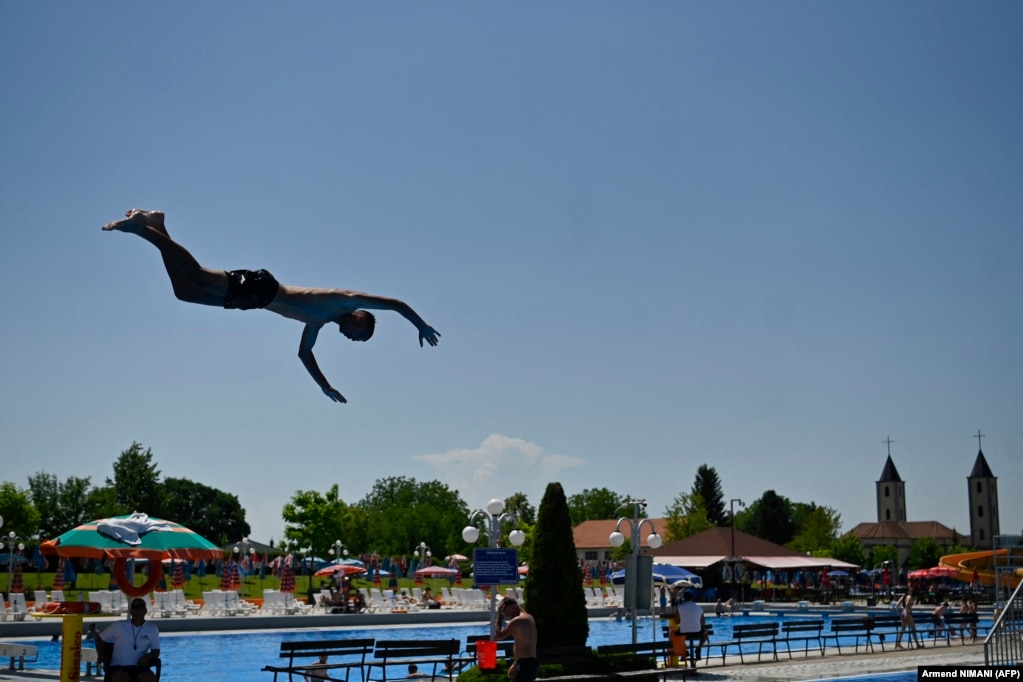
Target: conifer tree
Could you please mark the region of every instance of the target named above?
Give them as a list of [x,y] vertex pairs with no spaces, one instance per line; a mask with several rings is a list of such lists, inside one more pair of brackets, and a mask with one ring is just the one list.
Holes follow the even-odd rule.
[[539,648],[586,645],[588,637],[588,615],[580,570],[576,553],[567,499],[560,483],[553,482],[548,485],[539,507],[534,531],[533,548],[529,572],[524,587],[525,609],[536,619]]

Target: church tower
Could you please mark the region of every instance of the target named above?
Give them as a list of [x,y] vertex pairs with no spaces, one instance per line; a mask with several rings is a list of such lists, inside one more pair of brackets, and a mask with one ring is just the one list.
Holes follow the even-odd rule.
[[880,478],[876,483],[877,511],[877,517],[878,523],[889,522],[906,522],[905,484],[900,477],[894,464],[889,450],[889,454]]
[[[974,466],[968,478],[968,497],[970,508],[970,534],[971,544],[980,549],[988,549],[992,547],[993,537],[1000,534],[997,488],[997,479],[993,474],[982,451],[979,450]],[[979,431],[977,437],[979,442],[983,436]]]

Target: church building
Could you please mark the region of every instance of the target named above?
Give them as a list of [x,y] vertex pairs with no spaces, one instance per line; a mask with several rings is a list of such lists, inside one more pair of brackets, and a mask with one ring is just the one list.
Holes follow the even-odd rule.
[[891,457],[889,440],[889,452],[880,477],[875,485],[877,521],[860,523],[850,531],[868,551],[877,546],[896,546],[900,568],[905,567],[912,546],[918,539],[931,538],[946,551],[957,544],[978,549],[990,549],[995,536],[999,534],[997,482],[981,450],[967,480],[970,515],[970,535],[967,537],[937,521],[908,521],[905,485]]

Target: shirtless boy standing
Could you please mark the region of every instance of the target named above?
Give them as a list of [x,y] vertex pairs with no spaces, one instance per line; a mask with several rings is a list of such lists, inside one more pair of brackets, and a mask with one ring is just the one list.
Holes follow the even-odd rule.
[[514,661],[508,672],[509,678],[515,682],[535,682],[540,665],[537,656],[537,630],[534,618],[520,607],[514,598],[504,598],[499,605],[497,612],[498,618],[496,640],[513,639],[513,653]]

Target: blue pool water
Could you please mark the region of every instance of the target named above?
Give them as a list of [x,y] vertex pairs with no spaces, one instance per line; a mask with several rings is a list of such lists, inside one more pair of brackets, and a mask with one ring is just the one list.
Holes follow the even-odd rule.
[[918,678],[917,672],[915,670],[863,676],[832,678],[828,678],[826,682],[916,682]]
[[[278,652],[281,641],[311,641],[319,639],[351,639],[365,637],[380,639],[458,639],[464,642],[467,636],[485,634],[489,631],[486,622],[462,625],[436,626],[339,627],[312,629],[167,634],[161,635],[161,657],[164,662],[162,682],[188,682],[198,679],[213,681],[261,680],[268,682],[273,676],[260,670],[265,665],[279,663]],[[589,646],[594,647],[605,644],[626,643],[631,641],[632,625],[628,620],[595,619],[589,621]],[[710,617],[707,622],[713,625],[715,639],[730,639],[733,624],[778,621],[779,615],[765,616]],[[25,667],[57,670],[60,666],[60,643],[47,640],[28,641],[39,649],[39,660]],[[637,637],[639,641],[662,639],[661,621],[654,622],[648,617],[637,622]],[[910,682],[916,679],[915,671],[894,676],[890,675],[852,678],[858,682]],[[755,645],[750,653],[757,653]]]

